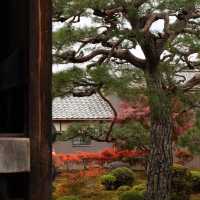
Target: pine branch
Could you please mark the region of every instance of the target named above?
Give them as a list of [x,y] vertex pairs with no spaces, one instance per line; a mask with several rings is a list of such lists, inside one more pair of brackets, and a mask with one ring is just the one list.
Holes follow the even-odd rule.
[[144,69],[145,65],[145,60],[139,58],[133,55],[129,50],[123,49],[114,49],[110,50],[104,49],[97,49],[93,51],[90,54],[82,56],[78,56],[74,55],[77,53],[74,51],[68,51],[63,53],[59,55],[58,54],[54,55],[56,57],[60,59],[65,60],[66,63],[83,63],[91,60],[97,56],[104,56],[108,57],[110,56],[118,59],[125,60],[136,67],[141,68],[139,69]]
[[195,89],[193,88],[199,85],[200,87],[200,73],[198,73],[196,74],[182,86],[182,90],[185,92],[187,92],[193,89]]

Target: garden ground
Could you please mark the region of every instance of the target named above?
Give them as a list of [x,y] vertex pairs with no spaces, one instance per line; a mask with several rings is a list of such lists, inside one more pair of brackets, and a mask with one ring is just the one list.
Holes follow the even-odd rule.
[[[90,169],[90,171],[72,172],[63,172],[58,175],[54,183],[54,185],[53,200],[58,200],[60,197],[65,196],[71,196],[71,195],[79,197],[80,200],[119,200],[119,194],[123,192],[119,190],[114,190],[108,191],[104,189],[100,182],[100,177],[101,175],[106,173],[106,170],[98,169],[99,168],[95,169]],[[135,171],[136,175],[136,183],[133,185],[143,183],[145,182],[145,176],[143,171]],[[194,194],[191,196],[191,200],[200,200],[200,193],[198,194]]]

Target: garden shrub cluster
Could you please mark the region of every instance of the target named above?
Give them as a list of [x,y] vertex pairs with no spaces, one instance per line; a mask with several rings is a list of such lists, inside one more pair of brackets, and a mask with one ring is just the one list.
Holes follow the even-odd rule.
[[107,189],[116,189],[120,187],[121,186],[132,186],[135,180],[135,176],[134,172],[130,169],[126,167],[121,167],[113,170],[108,174],[101,177],[101,184]]
[[200,191],[200,171],[191,171],[191,178],[192,192],[197,193],[199,193]]

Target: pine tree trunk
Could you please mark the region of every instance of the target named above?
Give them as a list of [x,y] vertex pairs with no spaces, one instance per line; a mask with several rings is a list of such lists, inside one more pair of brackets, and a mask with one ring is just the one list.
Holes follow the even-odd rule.
[[150,145],[151,149],[149,158],[148,162],[147,171],[148,179],[146,200],[170,200],[171,186],[171,175],[170,170],[173,162],[172,149],[172,131],[173,129],[171,117],[171,105],[170,96],[168,95],[166,90],[162,88],[162,78],[161,74],[153,73],[148,73],[147,76],[147,84],[149,91],[149,97],[151,112],[151,120],[150,141]]

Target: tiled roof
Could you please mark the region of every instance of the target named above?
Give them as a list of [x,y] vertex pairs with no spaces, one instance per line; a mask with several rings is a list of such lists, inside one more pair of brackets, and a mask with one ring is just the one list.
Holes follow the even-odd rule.
[[53,100],[52,111],[52,116],[55,121],[55,119],[68,120],[99,120],[112,119],[113,117],[113,112],[111,108],[107,102],[98,94],[92,94],[94,95],[82,97],[66,96],[62,98],[58,97]]

